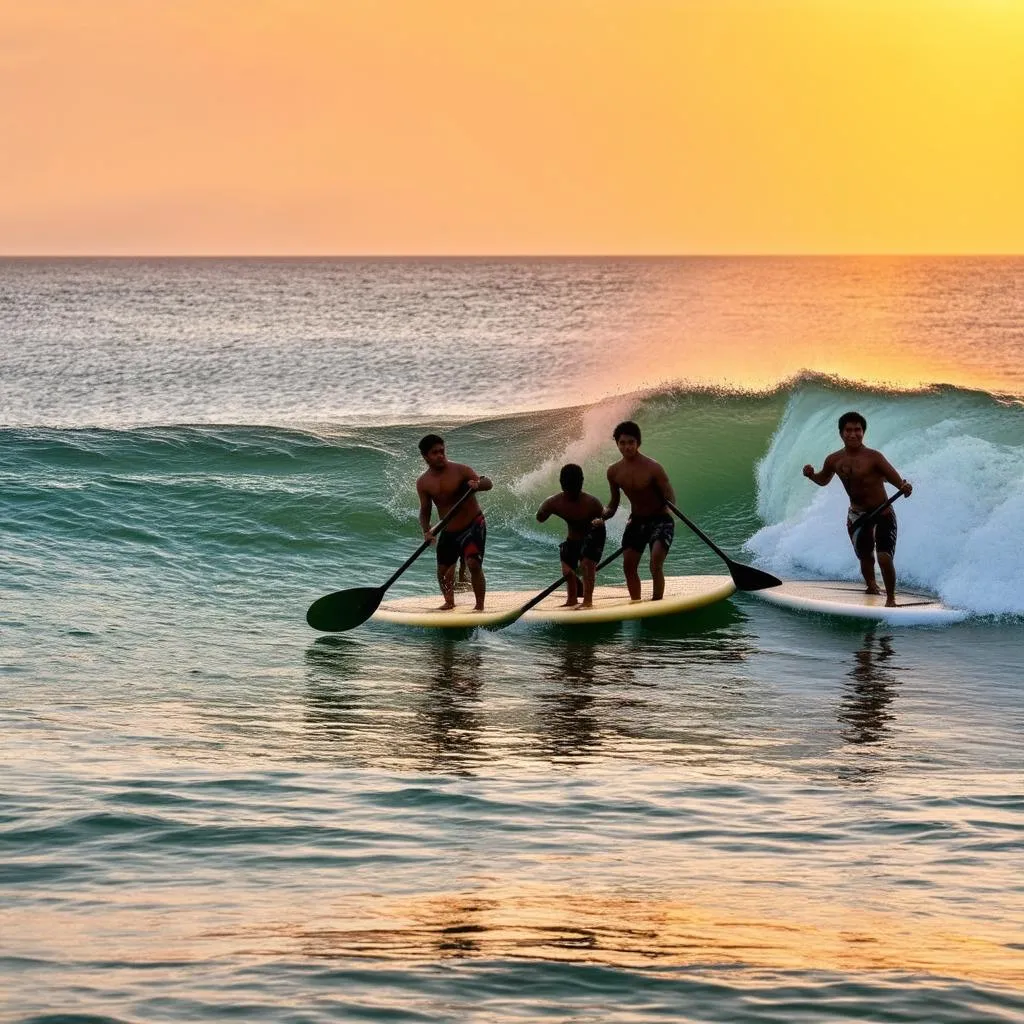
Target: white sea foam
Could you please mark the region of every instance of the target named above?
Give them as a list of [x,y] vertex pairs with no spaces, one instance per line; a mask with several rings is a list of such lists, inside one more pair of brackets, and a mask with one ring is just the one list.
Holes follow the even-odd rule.
[[939,391],[912,396],[827,394],[813,387],[794,395],[757,473],[759,513],[767,524],[746,544],[762,564],[781,575],[860,578],[843,523],[848,500],[838,479],[822,490],[800,476],[803,464],[811,462],[819,469],[826,453],[840,446],[836,426],[838,413],[855,407],[869,419],[868,443],[884,452],[895,468],[914,484],[913,496],[898,501],[899,536],[896,559],[900,580],[937,592],[945,602],[982,614],[1024,614],[1024,413],[1017,407],[1005,407],[974,394]]
[[[601,465],[605,466],[617,456],[611,442],[612,431],[617,423],[629,418],[640,399],[639,394],[606,400],[585,410],[582,415],[578,435],[556,454],[545,460],[530,471],[514,479],[510,489],[517,495],[526,496],[545,488],[549,491],[556,491],[560,468],[567,463],[575,463],[583,466],[586,473],[588,461],[596,463],[598,454],[602,456]],[[603,472],[600,477],[600,487],[593,483],[594,470],[592,466],[587,476],[587,489],[600,495],[606,490]]]

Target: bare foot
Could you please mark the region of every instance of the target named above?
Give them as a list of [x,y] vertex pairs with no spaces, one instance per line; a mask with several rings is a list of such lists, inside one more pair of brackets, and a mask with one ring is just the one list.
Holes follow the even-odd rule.
[[593,602],[584,602],[579,605],[579,610],[589,609],[593,609]]
[[885,607],[898,607],[894,597],[888,597],[885,603]]
[[875,595],[880,595],[881,592],[877,585],[873,586],[868,586],[865,591],[866,594]]
[[577,601],[571,601],[567,600],[561,607],[569,608],[570,607],[577,607]]
[[444,611],[451,610],[455,608],[455,603],[453,600],[451,603],[447,602],[443,604],[436,609],[438,611]]
[[485,610],[483,605],[481,604],[477,604],[479,605],[475,605],[473,611],[476,612],[482,612]]

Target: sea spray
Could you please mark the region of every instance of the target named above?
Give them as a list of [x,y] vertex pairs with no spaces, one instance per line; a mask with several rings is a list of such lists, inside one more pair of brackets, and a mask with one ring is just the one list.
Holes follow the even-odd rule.
[[859,578],[843,524],[848,500],[838,479],[822,490],[802,478],[801,467],[809,461],[819,468],[826,453],[839,447],[837,417],[851,407],[860,410],[868,420],[867,444],[882,450],[896,469],[915,485],[912,497],[901,499],[895,509],[900,525],[896,562],[900,580],[937,592],[945,601],[981,614],[1024,614],[1024,487],[1024,414],[1018,406],[978,393],[939,388],[912,394],[831,390],[809,383],[792,394],[766,457],[757,465],[758,511],[767,524],[746,544],[763,565],[784,576]]

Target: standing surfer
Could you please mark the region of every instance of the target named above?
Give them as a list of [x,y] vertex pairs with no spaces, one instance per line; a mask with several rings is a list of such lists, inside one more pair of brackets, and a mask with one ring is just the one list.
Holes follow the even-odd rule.
[[578,593],[576,570],[579,565],[583,581],[583,599],[580,607],[584,609],[592,607],[597,562],[601,559],[606,537],[602,506],[598,498],[583,491],[584,474],[580,466],[570,463],[561,468],[559,480],[562,491],[544,500],[535,517],[543,524],[552,514],[561,518],[567,523],[567,538],[559,547],[562,572],[566,580],[567,596],[565,607],[577,607]]
[[886,607],[895,607],[896,578],[894,556],[897,537],[897,519],[890,506],[874,517],[865,518],[866,514],[886,502],[885,481],[909,497],[913,486],[894,469],[881,452],[867,447],[863,443],[867,425],[866,419],[859,413],[852,411],[844,414],[838,420],[839,431],[844,447],[826,457],[822,468],[818,473],[810,463],[803,467],[803,476],[824,487],[838,474],[850,499],[847,528],[857,556],[868,593],[881,594],[875,576],[875,554],[881,571],[886,593]]
[[602,515],[595,523],[612,518],[616,514],[622,491],[630,501],[631,511],[622,539],[624,551],[623,565],[627,587],[632,601],[641,598],[641,585],[638,568],[644,547],[650,547],[650,569],[652,580],[652,600],[659,600],[664,596],[665,582],[663,566],[674,536],[674,523],[665,501],[675,502],[675,496],[664,468],[656,461],[640,453],[641,433],[639,426],[634,421],[625,421],[614,427],[613,436],[622,458],[607,469],[607,477],[611,492],[611,498]]
[[443,438],[435,434],[428,434],[420,440],[418,447],[429,468],[418,478],[416,486],[420,503],[419,522],[425,539],[436,545],[437,575],[444,603],[440,610],[455,608],[455,568],[461,556],[465,556],[475,600],[475,610],[483,611],[486,591],[486,582],[482,567],[486,541],[486,520],[475,496],[469,497],[436,539],[430,530],[432,505],[436,505],[439,517],[443,517],[466,491],[488,491],[494,486],[489,478],[477,474],[470,466],[448,461]]

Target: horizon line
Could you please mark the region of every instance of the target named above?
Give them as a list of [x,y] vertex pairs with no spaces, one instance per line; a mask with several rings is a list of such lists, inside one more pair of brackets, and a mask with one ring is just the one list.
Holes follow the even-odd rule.
[[162,253],[0,253],[0,260],[134,260],[157,259],[208,260],[378,260],[384,261],[419,260],[599,260],[615,259],[632,260],[687,259],[838,258],[1022,258],[1024,252],[982,251],[958,252],[784,252],[779,252],[607,253],[300,253],[189,253],[182,252]]

